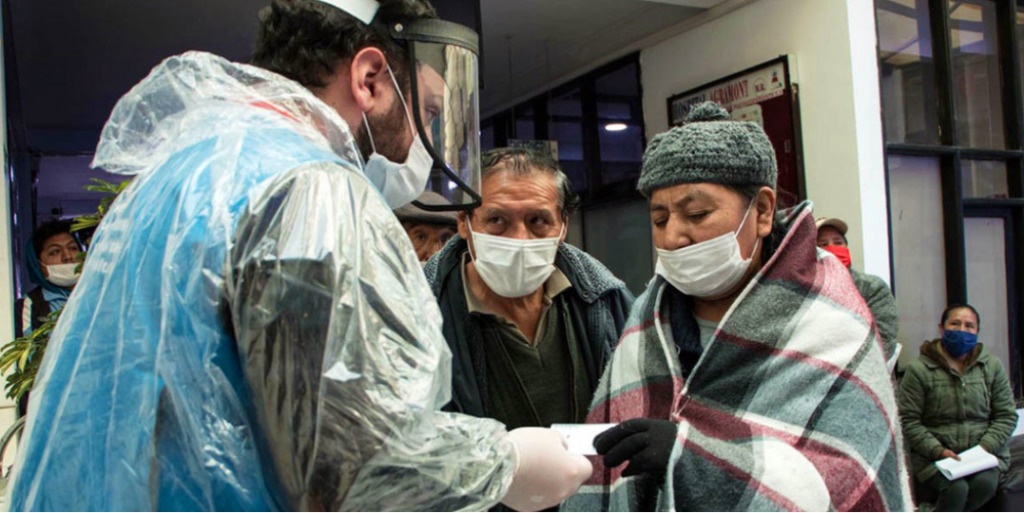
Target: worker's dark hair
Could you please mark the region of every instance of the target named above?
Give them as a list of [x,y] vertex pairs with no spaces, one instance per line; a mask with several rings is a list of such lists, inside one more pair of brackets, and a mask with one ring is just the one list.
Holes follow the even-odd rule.
[[388,27],[395,23],[403,23],[422,18],[437,18],[436,12],[427,0],[380,0],[380,6],[372,23],[368,25],[330,4],[316,0],[274,0],[272,4],[260,11],[260,24],[252,60],[253,64],[284,76],[312,89],[326,86],[325,80],[340,63],[348,62],[363,48],[376,47],[384,53],[398,82],[408,88],[407,66],[394,64],[406,61],[407,53],[403,46],[389,36]]

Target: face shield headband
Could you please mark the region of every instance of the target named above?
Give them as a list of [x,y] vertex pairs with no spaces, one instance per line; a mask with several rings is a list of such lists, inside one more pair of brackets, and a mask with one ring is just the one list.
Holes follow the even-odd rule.
[[[480,159],[478,37],[475,31],[462,25],[437,19],[419,19],[408,22],[391,24],[385,28],[391,38],[406,47],[408,58],[406,69],[410,78],[410,105],[417,131],[433,162],[426,188],[443,196],[450,204],[423,204],[414,200],[413,205],[428,211],[470,210],[480,206]],[[368,25],[372,23],[379,7],[377,0],[318,0],[342,10]],[[397,68],[404,63],[393,63]]]

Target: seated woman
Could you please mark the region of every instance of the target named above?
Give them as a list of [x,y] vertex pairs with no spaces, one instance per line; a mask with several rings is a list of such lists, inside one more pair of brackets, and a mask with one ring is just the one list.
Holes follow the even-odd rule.
[[887,373],[880,340],[872,325],[869,311],[842,263],[816,249],[816,230],[809,203],[776,214],[776,162],[771,144],[758,124],[728,121],[728,113],[714,102],[694,106],[686,124],[654,137],[646,150],[638,188],[649,199],[653,238],[658,254],[657,275],[633,307],[627,326],[596,393],[588,423],[620,423],[594,440],[600,455],[593,478],[562,509],[597,510],[911,510],[912,506],[893,389]]
[[[920,348],[920,357],[909,365],[900,383],[899,403],[903,428],[910,454],[910,461],[914,476],[924,489],[937,493],[935,511],[974,511],[994,496],[1001,473],[1009,468],[1009,440],[1018,420],[1010,383],[1002,365],[978,340],[981,319],[973,306],[956,304],[945,308],[939,326],[940,339],[925,342]],[[950,481],[937,471],[933,462],[950,457],[978,445],[999,459],[998,467]]]
[[78,241],[70,234],[70,221],[54,220],[45,223],[36,229],[26,250],[26,263],[31,281],[38,285],[16,302],[15,333],[17,337],[28,335],[46,321],[51,313],[62,308],[79,278],[76,269],[78,265],[77,256],[81,251]]

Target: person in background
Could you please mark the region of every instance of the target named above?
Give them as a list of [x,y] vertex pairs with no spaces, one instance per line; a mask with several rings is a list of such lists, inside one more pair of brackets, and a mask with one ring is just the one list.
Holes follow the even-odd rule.
[[815,222],[818,230],[817,246],[835,255],[850,272],[856,287],[866,302],[874,318],[890,370],[894,367],[899,352],[897,340],[899,320],[895,299],[887,283],[879,277],[861,272],[853,268],[846,235],[848,226],[842,219],[819,217]]
[[[92,166],[136,177],[112,204],[97,232],[81,277],[51,337],[33,393],[9,497],[11,510],[118,511],[287,511],[480,510],[501,502],[516,509],[541,509],[558,503],[591,474],[585,457],[569,453],[559,432],[540,428],[508,431],[498,421],[440,411],[449,398],[451,356],[441,331],[440,315],[416,254],[392,211],[421,195],[433,170],[465,173],[470,193],[479,175],[476,99],[478,36],[469,28],[441,20],[427,0],[275,0],[260,13],[252,66],[198,51],[169,57],[117,102],[101,134]],[[444,126],[445,139],[431,139]]]
[[518,148],[498,148],[482,155],[482,205],[467,213],[459,212],[459,235],[430,261],[425,269],[443,316],[443,332],[454,357],[451,410],[502,421],[508,428],[582,422],[587,414],[593,391],[623,327],[633,299],[625,284],[591,256],[564,242],[569,221],[579,202],[569,181],[555,160],[539,153]]
[[715,102],[694,105],[685,124],[653,137],[645,152],[637,189],[648,198],[653,241],[658,255],[656,275],[634,305],[626,328],[597,390],[588,423],[618,423],[593,440],[599,455],[593,479],[562,506],[568,510],[711,511],[837,510],[904,511],[913,509],[893,389],[868,311],[843,266],[815,246],[816,231],[809,202],[776,213],[776,162],[771,143],[757,123],[729,121],[729,113]]
[[[457,224],[457,215],[451,211],[430,211],[420,208],[411,202],[393,211],[395,215],[401,223],[406,232],[421,263],[424,264],[448,242],[456,232]],[[450,205],[449,201],[438,193],[427,190],[415,200],[425,205]]]
[[80,242],[70,233],[71,222],[62,220],[53,220],[45,223],[36,229],[26,249],[25,258],[30,280],[38,286],[16,301],[15,312],[15,336],[19,337],[31,334],[39,326],[47,321],[51,313],[63,308],[80,275],[75,271],[79,264],[77,257],[81,250]]
[[[1009,439],[1016,426],[1018,417],[1009,379],[1000,361],[978,340],[981,324],[977,310],[969,304],[952,304],[943,311],[938,327],[941,338],[925,342],[920,349],[920,356],[908,366],[900,382],[899,406],[904,435],[907,441],[913,474],[920,487],[937,495],[935,511],[975,511],[995,495],[1001,473],[1009,468]],[[998,458],[998,467],[950,481],[938,471],[934,463],[945,458],[959,459],[958,454],[977,445]]]
[[[71,233],[71,222],[63,220],[50,220],[37,228],[26,247],[25,259],[31,281],[38,285],[15,302],[15,338],[29,336],[38,328],[49,320],[50,315],[64,307],[80,276],[78,269],[80,263],[77,258],[82,249],[78,241]],[[17,412],[19,417],[26,414],[30,394],[26,392],[18,401]]]

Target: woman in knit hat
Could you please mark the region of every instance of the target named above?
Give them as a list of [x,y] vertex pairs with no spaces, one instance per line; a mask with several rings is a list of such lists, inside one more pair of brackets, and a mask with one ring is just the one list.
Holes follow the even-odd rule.
[[839,261],[816,252],[816,231],[809,203],[776,213],[776,161],[770,142],[758,124],[731,121],[723,107],[711,102],[694,106],[686,124],[654,137],[646,150],[638,189],[649,199],[653,238],[658,254],[655,278],[634,305],[626,329],[597,390],[588,422],[619,424],[594,439],[599,454],[593,479],[562,509],[599,510],[912,510],[898,414],[881,347],[868,310]]

